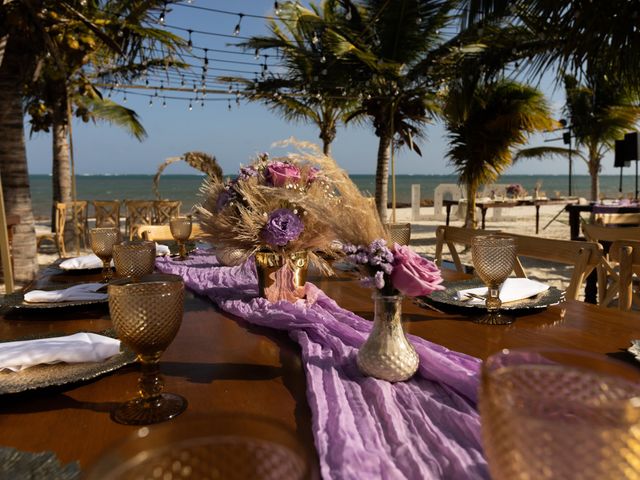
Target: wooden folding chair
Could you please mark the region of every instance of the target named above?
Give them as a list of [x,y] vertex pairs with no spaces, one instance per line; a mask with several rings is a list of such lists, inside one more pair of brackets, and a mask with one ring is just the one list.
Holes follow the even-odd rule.
[[148,200],[125,200],[126,218],[126,223],[125,227],[126,233],[129,237],[129,239],[133,239],[136,232],[134,232],[134,227],[142,225],[150,225],[153,223],[154,207],[154,201]]
[[630,310],[634,304],[640,309],[640,292],[634,279],[637,281],[640,274],[640,241],[624,240],[619,240],[612,243],[610,248],[609,255],[612,261],[618,262],[619,266],[618,284],[619,292],[618,309],[626,311]]
[[606,307],[611,305],[618,296],[622,294],[620,291],[619,263],[611,257],[609,245],[622,240],[640,240],[640,227],[618,227],[606,226],[595,224],[583,224],[583,230],[586,238],[591,241],[601,244],[605,253],[602,257],[597,267],[598,304]]
[[67,221],[71,221],[74,226],[73,234],[79,238],[80,245],[84,248],[87,249],[89,244],[88,239],[88,202],[80,200],[78,201],[66,202],[67,217]]
[[168,224],[170,220],[180,214],[181,201],[165,200],[158,200],[154,202],[154,213],[153,224],[160,225]]
[[[170,230],[170,226],[168,224],[164,225],[139,225],[135,227],[136,235],[145,240],[156,241],[172,241],[173,237]],[[203,233],[198,223],[192,223],[192,231],[189,240],[193,240],[201,237]]]
[[457,271],[465,271],[456,249],[455,244],[470,246],[475,236],[496,233],[513,237],[516,241],[517,257],[514,272],[518,277],[528,277],[521,263],[521,257],[539,259],[573,266],[573,272],[565,293],[566,299],[577,299],[587,275],[597,267],[602,255],[602,247],[597,243],[543,238],[535,236],[526,236],[501,232],[444,226],[440,226],[436,231],[437,242],[436,249],[436,264],[441,265],[443,245],[447,244]]
[[461,245],[465,247],[471,247],[474,236],[483,235],[487,235],[493,233],[500,233],[500,231],[494,230],[489,230],[471,229],[462,227],[444,226],[440,225],[436,230],[436,240],[435,263],[442,268],[443,260],[443,248],[446,244],[456,270],[460,272],[468,272],[469,268],[462,264],[456,245]]
[[640,213],[604,213],[595,213],[594,216],[594,222],[600,225],[621,226],[627,225],[631,227],[640,225]]
[[391,223],[383,225],[388,232],[390,239],[392,243],[397,243],[401,245],[409,245],[411,236],[411,223]]
[[36,239],[37,243],[37,248],[39,249],[42,243],[48,241],[54,243],[58,252],[58,256],[62,258],[66,256],[64,233],[66,222],[66,213],[67,209],[65,203],[56,202],[55,207],[54,219],[55,231],[50,233],[45,233],[37,235]]
[[602,256],[602,245],[592,242],[552,239],[535,236],[527,236],[515,234],[507,234],[516,239],[517,259],[514,269],[516,276],[521,277],[527,276],[522,265],[520,258],[524,257],[564,264],[574,266],[570,281],[565,291],[565,298],[577,300],[587,276],[598,266]]
[[92,202],[95,214],[95,225],[97,228],[104,227],[113,227],[120,228],[120,212],[121,202],[118,200],[111,200],[99,201],[97,200]]

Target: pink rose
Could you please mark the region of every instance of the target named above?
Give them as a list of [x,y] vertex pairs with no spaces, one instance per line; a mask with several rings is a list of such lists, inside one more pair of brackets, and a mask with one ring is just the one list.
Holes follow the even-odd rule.
[[442,290],[443,288],[440,284],[442,281],[440,271],[434,263],[420,256],[408,247],[395,243],[393,249],[394,258],[391,278],[393,286],[403,294],[409,296],[418,296],[427,295],[436,290]]
[[268,164],[266,168],[267,170],[267,179],[274,187],[283,187],[288,183],[298,183],[300,179],[300,169],[296,166],[288,163],[277,161],[275,161]]

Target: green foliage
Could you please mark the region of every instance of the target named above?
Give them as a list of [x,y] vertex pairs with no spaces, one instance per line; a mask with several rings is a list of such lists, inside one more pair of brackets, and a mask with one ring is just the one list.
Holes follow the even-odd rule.
[[548,105],[542,93],[531,87],[507,80],[500,80],[492,83],[458,84],[451,87],[446,98],[443,114],[449,135],[449,146],[448,157],[458,172],[461,182],[475,186],[494,181],[512,163],[512,148],[526,143],[528,134],[555,126]]

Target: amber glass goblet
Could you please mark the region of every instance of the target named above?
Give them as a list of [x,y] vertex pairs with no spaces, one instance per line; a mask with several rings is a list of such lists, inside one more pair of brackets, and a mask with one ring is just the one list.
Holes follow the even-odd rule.
[[501,301],[499,297],[499,291],[500,287],[512,272],[514,267],[516,256],[516,244],[514,238],[502,235],[484,235],[473,238],[472,245],[472,260],[475,271],[487,287],[486,306],[487,314],[476,319],[475,323],[494,324],[511,324],[515,318],[500,313]]
[[479,405],[481,418],[483,445],[493,480],[553,479],[557,480],[636,479],[640,478],[640,373],[637,369],[600,354],[568,350],[505,350],[490,357],[483,363]]
[[113,246],[120,242],[120,229],[113,227],[103,227],[99,228],[94,228],[90,230],[90,244],[93,251],[103,262],[103,268],[102,272],[103,280],[106,284],[112,277],[112,273],[110,264],[113,254]]
[[135,282],[129,279],[117,280],[111,283],[108,288],[110,313],[114,328],[121,341],[137,354],[142,370],[139,380],[139,396],[119,406],[111,412],[111,418],[116,422],[129,425],[144,425],[165,421],[178,415],[186,409],[187,401],[179,395],[163,392],[163,381],[159,371],[159,359],[176,335],[182,322],[184,298],[184,285],[181,277],[176,275],[148,275]]
[[117,277],[131,277],[134,281],[145,275],[153,273],[155,265],[155,243],[150,241],[126,241],[113,246],[113,254],[116,273]]
[[176,260],[185,260],[187,257],[186,242],[190,237],[192,230],[192,218],[189,216],[184,216],[180,217],[177,217],[170,220],[170,230],[173,237],[177,242],[179,246],[179,258]]
[[272,480],[302,480],[311,479],[309,455],[289,428],[271,419],[254,415],[222,414],[182,419],[177,422],[140,429],[123,442],[106,452],[89,470],[86,480],[176,479]]

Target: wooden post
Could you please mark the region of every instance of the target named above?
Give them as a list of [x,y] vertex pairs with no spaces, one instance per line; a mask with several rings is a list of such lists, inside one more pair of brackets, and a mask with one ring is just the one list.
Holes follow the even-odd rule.
[[10,248],[7,227],[7,221],[6,217],[1,179],[0,180],[0,254],[4,277],[5,287],[5,292],[8,294],[14,292],[14,283]]

